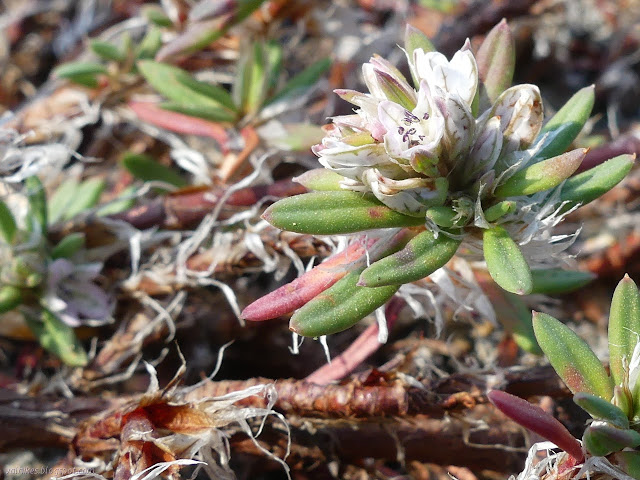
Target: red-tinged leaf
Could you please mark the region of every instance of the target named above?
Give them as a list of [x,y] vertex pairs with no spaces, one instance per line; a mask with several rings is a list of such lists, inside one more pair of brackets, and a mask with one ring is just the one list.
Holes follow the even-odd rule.
[[584,340],[568,327],[553,317],[539,312],[534,312],[532,321],[535,335],[540,347],[548,358],[554,369],[573,393],[584,392],[599,396],[605,400],[610,401],[613,396],[613,383],[599,359]]
[[252,321],[261,321],[275,318],[298,309],[342,278],[349,272],[346,266],[362,257],[368,248],[372,246],[375,240],[363,240],[352,243],[346,250],[332,256],[322,263],[293,281],[257,300],[245,308],[241,314],[242,318]]
[[574,458],[580,463],[584,460],[584,455],[580,444],[576,438],[574,438],[562,423],[539,407],[530,403],[523,399],[502,391],[492,390],[486,395],[489,399],[500,411],[513,420],[524,427],[540,435],[546,439],[554,443],[561,449]]
[[156,104],[148,102],[141,102],[131,101],[128,105],[140,119],[154,125],[174,132],[209,137],[217,141],[224,155],[229,152],[227,131],[220,125],[213,122],[179,113],[168,111],[161,108]]

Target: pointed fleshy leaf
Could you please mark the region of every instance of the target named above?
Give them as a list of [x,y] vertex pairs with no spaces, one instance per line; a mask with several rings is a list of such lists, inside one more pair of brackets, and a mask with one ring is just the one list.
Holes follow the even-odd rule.
[[22,293],[21,289],[12,285],[6,285],[0,288],[0,314],[6,313],[16,308],[22,303],[23,299]]
[[495,226],[491,228],[483,231],[483,251],[488,270],[491,276],[499,286],[509,292],[521,295],[530,293],[532,289],[533,285],[530,269],[523,255],[518,246],[511,238],[506,230],[500,226]]
[[203,119],[218,123],[231,123],[238,119],[236,114],[224,108],[189,104],[184,104],[168,102],[163,102],[158,106],[165,110],[182,114],[189,116]]
[[195,8],[191,10],[185,31],[160,50],[156,56],[160,60],[184,53],[193,52],[203,49],[220,38],[232,27],[246,18],[263,4],[266,0],[234,0],[219,2],[202,2],[198,4],[211,5],[213,10],[204,15],[197,13],[193,15]]
[[538,406],[534,405],[523,399],[502,391],[496,390],[492,390],[486,395],[489,399],[500,411],[513,420],[524,427],[538,434],[544,438],[554,443],[561,449],[581,463],[584,458],[580,444],[558,420]]
[[98,40],[92,40],[90,43],[90,49],[97,55],[106,60],[121,62],[126,59],[126,54],[117,46],[109,42]]
[[640,480],[640,451],[622,451],[614,454],[612,462],[615,465],[628,475],[635,479]]
[[331,66],[331,61],[328,57],[314,63],[292,78],[272,97],[265,101],[263,107],[301,95],[318,82],[322,76]]
[[587,427],[583,436],[583,444],[587,451],[595,456],[606,456],[614,452],[617,452],[629,447],[633,448],[640,445],[640,433],[630,429],[621,429],[607,423],[595,422]]
[[560,202],[566,202],[562,211],[566,211],[579,204],[584,205],[592,201],[601,196],[610,190],[616,185],[628,174],[632,167],[635,160],[635,155],[624,154],[609,160],[593,168],[572,177],[565,181],[562,187],[560,195]]
[[349,328],[384,304],[397,292],[399,285],[395,285],[373,288],[357,286],[358,279],[363,268],[351,272],[294,313],[290,321],[290,330],[302,336],[309,337],[317,337],[337,333]]
[[342,278],[348,273],[348,266],[361,258],[366,254],[366,250],[373,245],[374,241],[362,239],[352,243],[343,251],[333,255],[323,262],[293,281],[262,297],[245,308],[241,314],[242,318],[252,321],[261,321],[279,317],[301,307]]
[[581,338],[565,325],[553,317],[542,313],[534,312],[533,319],[534,331],[539,344],[553,367],[572,393],[586,392],[600,397],[609,402],[613,395],[613,383],[602,364],[587,344]]
[[78,187],[78,182],[75,178],[71,177],[58,186],[58,187],[51,197],[51,199],[48,203],[48,217],[51,224],[58,222],[64,215],[70,206],[76,199],[76,195]]
[[151,157],[143,154],[126,153],[123,157],[122,164],[134,177],[145,182],[152,181],[158,181],[170,184],[176,187],[185,187],[188,183],[184,178],[172,169],[161,164]]
[[533,288],[531,293],[536,294],[550,294],[550,295],[567,293],[581,288],[589,283],[596,278],[596,275],[590,272],[576,271],[567,270],[559,269],[536,269],[532,270]]
[[0,200],[0,233],[4,239],[6,243],[11,244],[14,240],[17,227],[15,219],[11,211],[4,201]]
[[516,344],[525,351],[537,355],[542,355],[542,351],[538,345],[533,329],[532,322],[532,314],[530,309],[525,303],[520,296],[507,292],[499,287],[491,278],[487,272],[481,271],[476,271],[475,275],[482,289],[488,297],[495,312],[497,319],[507,332],[511,333]]
[[34,220],[42,234],[46,236],[48,227],[47,207],[46,192],[41,182],[38,177],[34,175],[26,179],[24,184],[27,190],[29,209],[27,217],[27,227],[30,231],[33,225]]
[[481,45],[476,56],[479,77],[482,82],[480,94],[481,100],[486,97],[483,110],[490,107],[505,90],[511,85],[515,68],[515,43],[512,32],[504,18],[499,24],[492,28]]
[[426,212],[426,217],[433,221],[438,226],[446,228],[459,227],[464,226],[469,219],[468,217],[460,215],[457,211],[450,207],[444,206],[436,206],[434,207],[430,207]]
[[263,58],[264,54],[261,43],[257,42],[252,45],[246,59],[242,64],[242,89],[240,101],[241,110],[246,114],[256,113],[265,96],[266,71],[266,66]]
[[595,419],[605,421],[619,428],[625,429],[629,428],[629,420],[626,414],[619,408],[608,401],[594,395],[584,392],[578,392],[573,396],[573,401]]
[[403,250],[377,261],[364,270],[360,278],[359,285],[370,287],[375,287],[387,285],[399,285],[419,280],[426,277],[446,264],[454,255],[461,242],[448,236],[441,232],[436,238],[433,232],[426,231],[419,234],[408,243]]
[[106,185],[105,180],[97,178],[93,178],[83,182],[78,186],[73,203],[70,204],[63,217],[68,220],[92,208],[97,204]]
[[151,87],[169,99],[178,104],[213,108],[225,108],[235,112],[235,106],[230,95],[225,89],[212,84],[199,81],[194,78],[186,71],[174,66],[150,60],[141,60],[136,63],[140,71]]
[[346,178],[331,170],[324,168],[319,168],[317,169],[310,170],[297,177],[293,178],[293,181],[299,183],[310,190],[319,191],[341,191],[340,182]]
[[88,361],[85,351],[83,349],[72,328],[60,320],[55,314],[44,308],[43,308],[39,317],[31,313],[25,313],[24,317],[27,324],[43,347],[57,356],[66,364],[75,367],[81,367],[86,365]]
[[530,195],[542,191],[550,189],[560,184],[574,173],[583,161],[588,149],[577,149],[560,155],[528,166],[517,172],[507,180],[494,191],[494,195],[498,198],[512,197],[524,195]]
[[545,125],[542,129],[539,135],[539,139],[547,133],[549,136],[543,148],[536,156],[538,158],[547,158],[559,155],[567,149],[583,128],[591,113],[595,99],[594,91],[595,87],[591,86],[583,88],[574,94],[567,102]]
[[162,33],[161,29],[155,26],[150,26],[136,50],[136,59],[140,60],[153,59],[156,54],[162,45]]
[[490,207],[486,210],[484,212],[485,219],[489,222],[493,222],[501,218],[506,215],[515,211],[516,205],[515,201],[501,201]]
[[56,77],[61,78],[65,78],[73,80],[73,77],[102,74],[106,74],[108,70],[104,65],[96,62],[70,62],[57,67],[53,72]]
[[160,27],[169,27],[173,26],[173,23],[169,17],[165,13],[163,9],[158,5],[149,5],[144,7],[142,12],[144,17],[145,17],[154,24]]
[[325,235],[349,233],[378,228],[384,228],[418,226],[424,224],[424,219],[403,215],[381,204],[373,195],[347,191],[316,192],[299,195],[283,199],[270,206],[261,217],[277,228],[300,233],[310,233],[318,235]]
[[267,81],[265,87],[265,92],[272,92],[277,86],[282,69],[283,49],[281,45],[274,41],[270,41],[264,44],[264,51],[267,75]]
[[615,385],[622,385],[626,375],[623,366],[629,366],[640,332],[640,294],[636,283],[626,274],[617,286],[612,299],[609,319],[608,336],[611,375]]
[[64,237],[51,251],[51,257],[53,260],[61,258],[70,258],[81,249],[85,246],[85,234],[80,232],[74,232]]

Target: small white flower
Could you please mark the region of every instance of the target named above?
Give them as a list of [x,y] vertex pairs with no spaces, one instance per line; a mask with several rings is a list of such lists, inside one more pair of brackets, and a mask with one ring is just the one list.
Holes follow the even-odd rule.
[[438,52],[425,52],[421,49],[415,49],[410,65],[416,78],[426,81],[435,96],[441,95],[440,91],[458,95],[470,108],[476,93],[478,84],[478,68],[474,57],[470,49],[468,39],[462,49],[454,54],[450,62],[444,55]]
[[49,264],[47,280],[47,289],[42,300],[45,305],[64,322],[71,327],[76,327],[84,324],[99,325],[110,321],[112,308],[108,297],[101,288],[92,282],[103,267],[99,263],[76,265],[65,259],[58,259]]
[[391,101],[382,101],[378,107],[378,114],[381,122],[385,128],[384,143],[386,151],[390,157],[400,165],[410,166],[416,171],[430,175],[434,175],[438,172],[432,168],[438,161],[441,147],[440,143],[444,134],[444,120],[440,112],[433,103],[427,84],[422,82],[418,94],[418,101],[416,107],[411,111]]

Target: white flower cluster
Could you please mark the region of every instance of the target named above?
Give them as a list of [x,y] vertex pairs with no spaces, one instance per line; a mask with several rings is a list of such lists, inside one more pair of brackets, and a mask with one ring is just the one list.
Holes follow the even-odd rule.
[[537,86],[526,84],[512,87],[503,92],[494,105],[477,115],[480,94],[477,65],[468,40],[449,62],[443,54],[416,48],[411,55],[407,54],[412,77],[418,89],[413,88],[399,70],[382,58],[376,56],[363,66],[363,76],[370,93],[362,93],[351,90],[336,90],[338,96],[358,107],[354,114],[334,117],[326,138],[312,149],[322,165],[345,177],[341,188],[372,193],[385,205],[406,215],[423,216],[429,207],[443,205],[448,197],[453,200],[466,196],[475,203],[480,181],[490,192],[502,178],[500,174],[516,163],[521,165],[523,156],[517,154],[530,146],[541,130],[543,117],[542,101]]

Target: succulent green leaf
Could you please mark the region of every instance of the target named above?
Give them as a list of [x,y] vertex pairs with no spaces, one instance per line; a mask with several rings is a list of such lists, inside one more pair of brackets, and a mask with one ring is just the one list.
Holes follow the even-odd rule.
[[261,42],[255,42],[245,60],[241,65],[240,73],[242,80],[242,88],[240,102],[241,110],[247,114],[253,114],[258,110],[266,95],[265,88],[268,80],[267,67],[265,63],[265,55]]
[[196,80],[187,72],[177,67],[163,63],[150,60],[141,60],[136,63],[140,71],[151,87],[175,103],[188,106],[199,106],[203,108],[207,107],[213,109],[224,108],[235,112],[236,108],[230,95],[226,90],[218,86]]
[[318,82],[321,77],[331,67],[331,61],[328,57],[314,63],[292,78],[272,97],[267,100],[263,105],[266,106],[301,95]]
[[565,325],[551,316],[534,311],[533,320],[534,331],[539,344],[553,367],[572,393],[586,392],[600,397],[609,402],[613,395],[613,383],[602,364],[587,344],[581,338]]
[[267,79],[265,92],[272,92],[277,86],[282,70],[283,49],[276,41],[269,41],[262,47],[266,50],[264,52],[268,81]]
[[29,209],[27,217],[27,225],[28,229],[31,229],[34,221],[44,236],[46,236],[48,224],[47,209],[46,192],[41,182],[37,176],[31,176],[25,180],[25,184],[27,191],[29,205]]
[[507,231],[501,226],[495,226],[491,228],[483,231],[483,251],[488,270],[491,276],[500,287],[509,292],[521,295],[530,293],[533,287],[533,283],[530,269],[523,255],[518,246],[509,235]]
[[76,191],[74,200],[68,207],[64,214],[64,219],[68,220],[92,208],[97,204],[106,185],[104,179],[94,178],[82,182],[78,187]]
[[362,287],[357,285],[362,268],[351,272],[294,313],[290,321],[290,329],[300,335],[308,337],[315,337],[332,334],[348,329],[388,301],[395,294],[399,287],[395,285],[373,288]]
[[166,15],[162,9],[155,5],[152,5],[145,7],[142,14],[154,24],[160,27],[172,27],[173,23],[170,18]]
[[330,191],[303,194],[283,199],[270,206],[261,217],[279,229],[302,233],[309,233],[319,235],[324,235],[350,233],[377,228],[384,228],[418,226],[424,224],[424,219],[403,215],[387,207],[381,203],[371,194],[365,194],[349,191]]
[[201,118],[215,122],[226,123],[234,122],[237,118],[236,114],[222,107],[215,107],[190,104],[184,104],[168,102],[163,102],[160,106],[162,109],[183,114],[192,117]]
[[546,124],[542,129],[538,137],[539,140],[546,134],[550,134],[544,147],[536,156],[538,158],[547,158],[559,155],[567,149],[583,128],[591,113],[594,103],[595,98],[594,91],[595,86],[591,86],[583,88],[574,94],[567,102]]
[[450,207],[444,206],[434,206],[426,210],[426,217],[433,221],[437,225],[444,228],[460,227],[464,225],[469,219],[465,216],[460,215],[457,211]]
[[12,244],[17,230],[17,227],[15,219],[11,211],[4,201],[0,200],[0,233],[4,239],[7,244]]
[[640,451],[622,451],[615,453],[612,463],[617,466],[628,475],[635,479],[640,480]]
[[107,68],[102,64],[95,62],[70,62],[57,67],[54,71],[54,75],[60,78],[65,78],[73,80],[77,76],[83,77],[89,75],[93,76],[99,74],[107,74]]
[[480,47],[476,56],[479,77],[482,82],[480,96],[483,102],[485,109],[490,107],[507,88],[511,85],[515,68],[515,43],[512,32],[504,19],[490,31]]
[[586,149],[577,149],[560,155],[528,166],[517,172],[495,190],[494,195],[499,198],[512,197],[524,195],[530,195],[542,191],[550,189],[560,184],[575,172],[582,162],[588,150]]
[[486,210],[484,212],[485,219],[489,222],[493,222],[501,218],[506,215],[515,211],[516,205],[515,201],[509,201],[505,200],[497,203]]
[[92,40],[90,43],[90,49],[97,55],[106,60],[121,62],[126,59],[126,54],[117,46],[111,43],[99,40]]
[[325,168],[320,168],[316,169],[310,170],[297,177],[293,178],[293,181],[299,183],[310,190],[319,191],[341,191],[340,181],[344,180],[344,177],[333,171]]
[[56,355],[66,364],[75,367],[81,367],[86,365],[88,361],[86,354],[75,334],[73,329],[62,321],[56,315],[45,308],[43,308],[40,315],[37,316],[31,312],[25,312],[24,317],[27,324],[39,341],[42,347]]
[[460,244],[460,240],[452,238],[442,232],[436,237],[432,231],[425,231],[410,240],[403,250],[377,261],[364,270],[360,278],[359,284],[368,287],[377,287],[387,285],[399,285],[419,280],[428,276],[443,266],[452,258]]
[[81,249],[85,246],[85,237],[84,233],[79,232],[75,232],[69,234],[60,240],[60,242],[51,250],[51,259],[66,258],[70,258]]
[[155,26],[150,26],[148,30],[139,45],[136,51],[136,58],[140,60],[149,59],[153,59],[155,55],[162,46],[162,33],[161,29]]
[[587,427],[583,436],[583,444],[587,451],[595,456],[606,456],[614,452],[618,452],[628,447],[636,447],[640,445],[640,433],[630,429],[621,429],[605,423],[593,423]]
[[147,155],[142,154],[126,153],[123,157],[122,162],[123,166],[127,170],[136,178],[145,182],[152,181],[164,182],[179,188],[188,184],[184,178],[172,169],[159,163],[153,158]]
[[623,179],[628,174],[632,167],[635,160],[635,155],[624,154],[609,160],[597,166],[570,178],[562,185],[560,196],[560,202],[566,202],[562,211],[566,211],[579,204],[584,205],[594,200],[609,191]]
[[62,219],[70,205],[75,202],[78,185],[78,181],[72,177],[63,182],[56,190],[51,197],[51,199],[48,203],[48,218],[51,225]]
[[591,282],[597,276],[590,272],[563,270],[565,269],[556,268],[552,269],[536,269],[532,270],[533,288],[531,293],[540,294],[561,294],[571,292],[579,289]]
[[619,408],[608,401],[592,394],[584,392],[578,392],[573,396],[573,401],[584,410],[591,415],[594,419],[606,421],[619,428],[625,429],[629,428],[629,420],[626,414]]
[[19,306],[23,302],[22,293],[21,289],[12,285],[4,285],[0,290],[0,314],[6,313],[14,309]]
[[629,366],[635,347],[639,340],[640,330],[640,293],[636,284],[629,276],[625,275],[618,285],[614,293],[611,305],[609,321],[608,334],[610,361],[610,371],[615,385],[622,385],[625,378],[625,366]]

